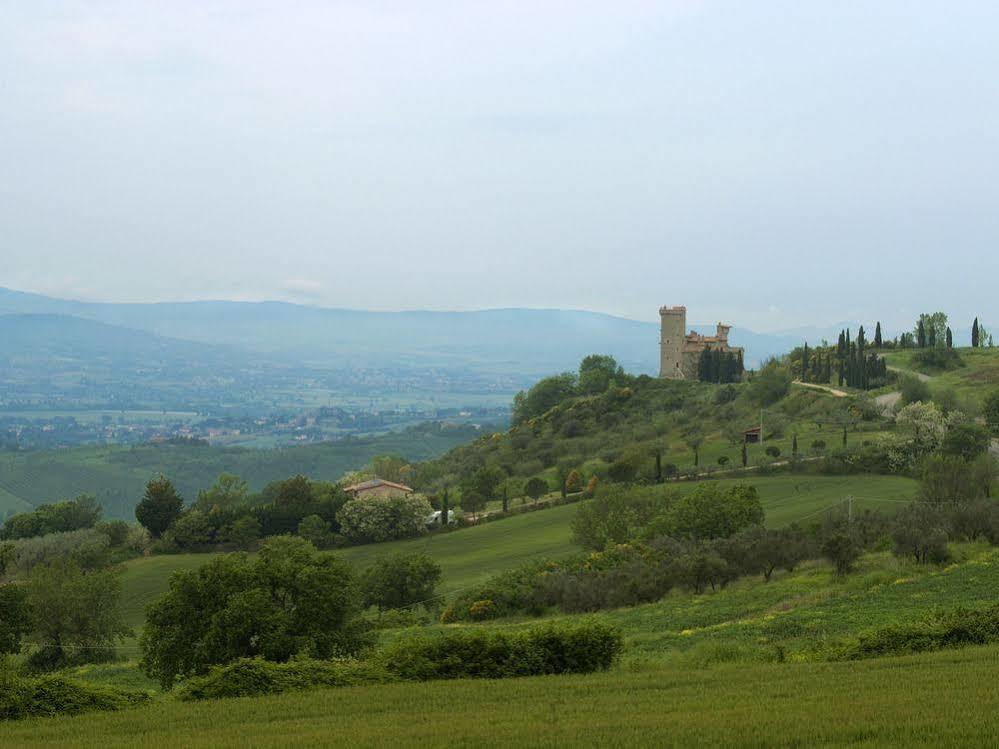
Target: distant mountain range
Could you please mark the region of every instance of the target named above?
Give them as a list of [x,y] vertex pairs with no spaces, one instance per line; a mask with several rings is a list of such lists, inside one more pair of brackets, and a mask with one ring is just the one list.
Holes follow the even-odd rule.
[[[467,312],[378,312],[323,308],[279,302],[206,301],[181,303],[121,304],[71,301],[0,288],[0,308],[5,354],[71,346],[76,357],[106,357],[113,352],[168,356],[173,349],[177,356],[202,359],[246,353],[281,362],[319,368],[467,368],[530,376],[573,368],[588,353],[612,353],[628,371],[656,373],[658,365],[658,324],[580,310],[502,309]],[[730,340],[746,349],[748,367],[800,344],[804,338],[799,330],[765,335],[734,326]],[[836,332],[814,329],[807,336],[812,344],[824,337],[835,338]],[[714,328],[706,325],[693,328],[708,333]],[[224,351],[211,351],[204,345],[225,347]]]
[[[655,374],[658,368],[658,324],[587,311],[547,309],[500,309],[466,312],[405,311],[381,312],[314,307],[281,302],[204,301],[179,303],[120,304],[72,301],[0,288],[0,362],[5,355],[69,352],[77,359],[123,357],[128,361],[144,357],[173,358],[221,365],[263,361],[278,365],[316,369],[414,369],[467,370],[529,378],[573,368],[589,353],[610,353],[629,371]],[[806,327],[761,334],[735,325],[730,334],[731,343],[746,348],[746,366],[754,367],[769,357],[784,353],[805,341],[812,345],[836,339],[841,328],[856,333],[859,323],[843,322],[827,327]],[[954,327],[955,341],[964,346],[970,339],[970,326]],[[714,325],[693,325],[698,332],[713,333]],[[873,337],[873,323],[867,323],[868,338]],[[885,330],[886,338],[898,332]]]

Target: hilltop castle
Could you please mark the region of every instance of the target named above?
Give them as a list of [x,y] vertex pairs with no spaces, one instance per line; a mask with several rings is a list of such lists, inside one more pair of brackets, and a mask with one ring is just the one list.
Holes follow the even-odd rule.
[[741,362],[743,355],[743,348],[729,346],[728,337],[731,326],[718,323],[715,336],[705,336],[692,331],[686,333],[686,306],[667,307],[660,307],[661,327],[661,336],[660,377],[671,379],[698,379],[698,368],[702,352],[709,349],[736,354]]

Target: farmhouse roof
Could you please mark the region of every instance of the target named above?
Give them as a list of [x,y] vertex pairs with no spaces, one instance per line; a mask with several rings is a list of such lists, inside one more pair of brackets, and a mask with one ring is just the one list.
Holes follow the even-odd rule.
[[346,493],[354,493],[383,486],[387,486],[393,488],[409,493],[413,492],[412,488],[403,484],[393,482],[379,478],[374,478],[343,488]]

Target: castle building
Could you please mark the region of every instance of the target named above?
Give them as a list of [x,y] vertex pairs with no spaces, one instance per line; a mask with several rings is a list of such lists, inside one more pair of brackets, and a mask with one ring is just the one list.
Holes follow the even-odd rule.
[[671,379],[697,379],[701,353],[708,349],[734,353],[741,359],[744,353],[742,347],[734,347],[729,344],[728,337],[731,326],[718,323],[715,336],[707,336],[686,330],[686,306],[660,307],[661,329],[661,338],[660,377]]

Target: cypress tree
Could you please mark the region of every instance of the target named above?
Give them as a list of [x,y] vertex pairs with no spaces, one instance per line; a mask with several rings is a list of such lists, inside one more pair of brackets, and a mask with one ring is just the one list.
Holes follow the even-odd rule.
[[866,389],[867,382],[866,371],[866,360],[865,349],[866,341],[864,328],[861,326],[858,333],[857,344],[857,381],[855,385],[862,389]]
[[809,355],[808,346],[807,342],[805,342],[803,349],[801,369],[801,378],[802,382],[807,382],[808,378],[807,376]]
[[873,344],[875,348],[881,348],[883,345],[882,333],[880,321],[876,322],[876,327],[875,334]]
[[444,528],[448,527],[449,509],[448,500],[449,502],[448,492],[448,488],[446,485],[443,490],[441,501],[441,526]]
[[842,444],[844,448],[847,446],[847,442],[848,436],[847,432],[847,428],[844,424],[842,438]]
[[928,337],[928,346],[931,348],[935,348],[937,343],[936,338],[936,331],[935,327],[930,327]]
[[797,458],[798,454],[798,437],[796,433],[794,433],[792,441],[792,456]]
[[946,333],[946,347],[949,349],[953,348],[953,338],[951,329],[947,326]]
[[748,453],[747,448],[745,440],[742,445],[741,452],[741,458],[742,466],[747,468],[748,460]]
[[980,339],[980,335],[978,318],[976,317],[973,324],[972,331],[972,347],[975,348],[979,347]]
[[917,331],[917,346],[920,348],[926,348],[926,332],[922,318],[920,318],[918,322]]

